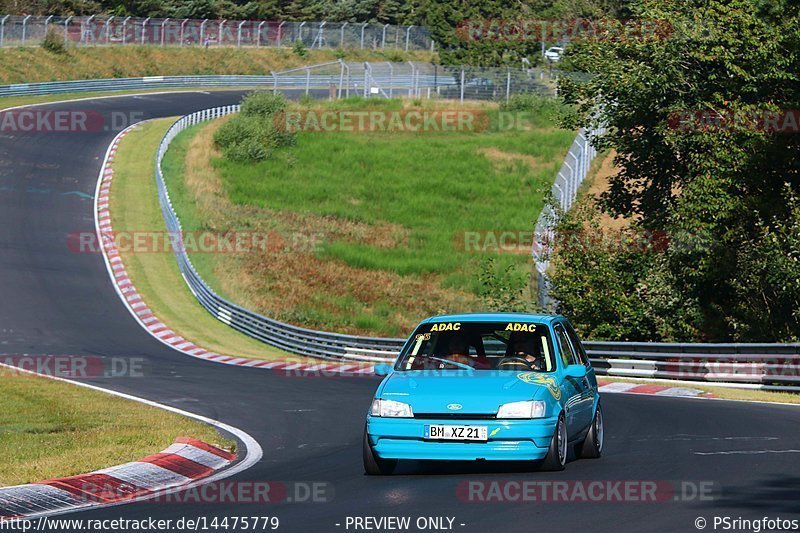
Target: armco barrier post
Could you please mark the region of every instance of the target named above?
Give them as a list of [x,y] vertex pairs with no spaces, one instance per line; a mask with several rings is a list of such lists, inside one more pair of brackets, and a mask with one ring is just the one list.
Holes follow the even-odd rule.
[[464,100],[465,80],[465,74],[463,66],[462,66],[460,74],[460,102],[462,105]]

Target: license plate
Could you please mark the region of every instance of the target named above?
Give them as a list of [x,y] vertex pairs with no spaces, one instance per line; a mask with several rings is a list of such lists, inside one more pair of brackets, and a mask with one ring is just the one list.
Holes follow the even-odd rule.
[[472,441],[488,441],[487,426],[444,425],[425,425],[424,432],[424,438],[431,440],[449,440]]

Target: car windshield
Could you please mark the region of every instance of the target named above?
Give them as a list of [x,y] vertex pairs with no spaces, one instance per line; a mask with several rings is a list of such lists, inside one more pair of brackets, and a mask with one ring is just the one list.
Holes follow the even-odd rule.
[[552,345],[548,327],[544,324],[525,322],[439,322],[423,324],[418,327],[396,365],[397,371],[428,370],[453,370],[464,369],[480,371],[494,371],[499,370],[553,372],[555,368]]

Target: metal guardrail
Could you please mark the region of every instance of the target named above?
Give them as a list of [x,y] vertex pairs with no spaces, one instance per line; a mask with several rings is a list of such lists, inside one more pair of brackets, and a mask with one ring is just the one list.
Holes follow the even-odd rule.
[[435,45],[427,28],[419,26],[407,26],[373,23],[314,21],[303,22],[152,18],[141,18],[103,15],[81,16],[18,16],[0,15],[0,46],[38,46],[49,32],[68,45],[81,46],[123,46],[128,45],[230,47],[272,47],[291,46],[300,41],[308,48],[347,48],[416,51],[434,51]]
[[[734,387],[789,391],[800,391],[800,344],[707,344],[673,343],[611,342],[585,341],[585,346],[598,375],[672,380],[702,383],[714,383]],[[405,339],[379,338],[348,335],[313,330],[284,323],[243,308],[219,296],[202,279],[194,268],[179,239],[175,254],[180,270],[192,292],[205,309],[222,322],[247,335],[290,352],[319,358],[377,362],[391,361],[399,352]],[[171,142],[179,132],[193,125],[238,111],[239,106],[228,106],[198,112],[181,118],[167,131],[158,148],[155,169],[159,198],[168,231],[181,236],[181,224],[172,206],[161,169],[161,162]]]

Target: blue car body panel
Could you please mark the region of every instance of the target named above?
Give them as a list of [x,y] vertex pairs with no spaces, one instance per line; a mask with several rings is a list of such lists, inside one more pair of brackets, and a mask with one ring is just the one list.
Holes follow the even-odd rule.
[[[570,441],[575,442],[586,436],[599,401],[595,374],[587,360],[585,377],[577,378],[571,377],[561,359],[559,344],[555,343],[557,367],[553,372],[506,370],[396,370],[385,377],[378,388],[374,398],[403,402],[411,406],[415,418],[392,418],[367,415],[366,428],[369,444],[380,459],[447,460],[539,460],[545,458],[559,417],[563,412],[567,425]],[[558,315],[542,315],[499,313],[483,314],[438,315],[420,323],[510,322],[546,324],[555,340],[555,327],[569,327],[565,318]],[[426,440],[426,427],[432,424],[476,426],[487,426],[488,438],[487,442]],[[501,404],[526,400],[543,401],[546,406],[544,417],[533,419],[498,419],[496,415]]]

